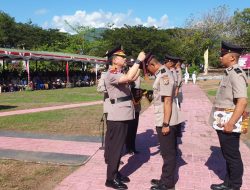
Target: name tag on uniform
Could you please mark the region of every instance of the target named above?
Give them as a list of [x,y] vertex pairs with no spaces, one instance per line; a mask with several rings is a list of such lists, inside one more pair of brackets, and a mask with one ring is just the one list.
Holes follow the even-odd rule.
[[[213,115],[213,119],[214,119],[212,127],[217,130],[224,130],[223,124],[229,121],[232,116],[233,112],[233,110],[226,111],[226,110],[224,111],[215,111]],[[249,122],[249,113],[248,115],[245,111],[246,114],[240,117],[240,118],[235,125],[233,131],[231,132],[241,133],[245,130],[247,130]]]

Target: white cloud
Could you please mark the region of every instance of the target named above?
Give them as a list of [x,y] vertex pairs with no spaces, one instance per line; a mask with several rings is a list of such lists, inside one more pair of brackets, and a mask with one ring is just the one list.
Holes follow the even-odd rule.
[[119,13],[105,12],[101,10],[88,13],[86,11],[82,10],[78,10],[72,15],[71,15],[54,16],[50,24],[46,24],[46,26],[54,28],[58,28],[61,31],[66,31],[71,33],[73,32],[71,28],[67,25],[65,21],[67,21],[70,25],[75,26],[79,25],[82,26],[88,26],[97,28],[102,27],[106,27],[111,24],[113,24],[114,29],[115,27],[119,28],[123,26],[124,26],[124,24],[133,26],[135,25],[152,26],[163,28],[168,28],[168,16],[164,15],[159,19],[154,18],[150,16],[145,20],[141,18],[135,17],[133,17],[132,12],[130,9],[127,13]]
[[47,13],[48,11],[48,10],[43,8],[38,10],[37,10],[34,12],[36,16],[37,15],[43,15]]

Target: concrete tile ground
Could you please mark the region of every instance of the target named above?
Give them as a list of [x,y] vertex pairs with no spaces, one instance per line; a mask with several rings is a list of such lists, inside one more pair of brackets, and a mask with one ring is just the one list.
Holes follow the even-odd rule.
[[[191,84],[183,85],[184,101],[182,104],[182,112],[185,123],[183,130],[183,136],[179,141],[179,149],[178,166],[176,170],[176,176],[177,180],[176,187],[177,190],[208,190],[211,183],[220,183],[225,173],[225,163],[222,157],[216,132],[207,124],[208,117],[212,106],[205,94],[198,86]],[[105,187],[106,166],[104,162],[103,151],[98,149],[101,144],[92,142],[74,142],[53,140],[10,137],[0,137],[0,149],[35,150],[43,152],[54,152],[70,154],[90,155],[92,156],[90,160],[56,186],[55,190],[101,190],[110,189]],[[130,177],[131,181],[128,185],[129,189],[134,190],[145,190],[150,188],[150,180],[153,178],[160,178],[162,161],[159,153],[157,137],[154,129],[153,108],[151,105],[145,112],[141,114],[140,119],[137,138],[137,146],[140,154],[132,156],[127,155],[123,156],[124,165],[121,166],[121,172]],[[242,190],[248,190],[250,186],[250,149],[241,141],[241,151],[244,164],[244,173]]]

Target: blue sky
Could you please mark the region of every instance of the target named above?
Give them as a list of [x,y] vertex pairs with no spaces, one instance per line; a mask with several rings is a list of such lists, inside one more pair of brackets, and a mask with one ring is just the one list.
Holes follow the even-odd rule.
[[112,0],[56,0],[26,0],[22,1],[18,0],[0,0],[0,10],[5,12],[14,17],[17,22],[27,22],[30,18],[33,23],[43,27],[44,28],[58,28],[62,31],[67,31],[71,30],[65,25],[65,20],[66,20],[73,25],[75,24],[86,25],[94,27],[100,27],[107,26],[108,23],[114,23],[114,27],[120,27],[124,24],[134,25],[138,24],[142,24],[146,26],[155,26],[163,28],[178,27],[184,26],[187,18],[189,18],[192,13],[196,18],[203,14],[212,10],[212,9],[222,5],[227,5],[231,15],[236,10],[241,10],[250,7],[250,0],[206,0],[208,1],[200,0],[146,0],[143,1],[139,0],[126,0],[122,1]]

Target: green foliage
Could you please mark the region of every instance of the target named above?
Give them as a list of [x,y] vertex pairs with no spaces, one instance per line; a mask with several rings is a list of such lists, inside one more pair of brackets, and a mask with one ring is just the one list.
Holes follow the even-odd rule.
[[242,12],[238,11],[235,12],[234,16],[235,28],[236,41],[240,43],[246,47],[248,47],[248,50],[250,50],[250,15],[250,8],[245,8]]
[[199,66],[195,65],[194,63],[192,66],[188,68],[188,71],[191,75],[195,70],[197,76],[200,72]]

